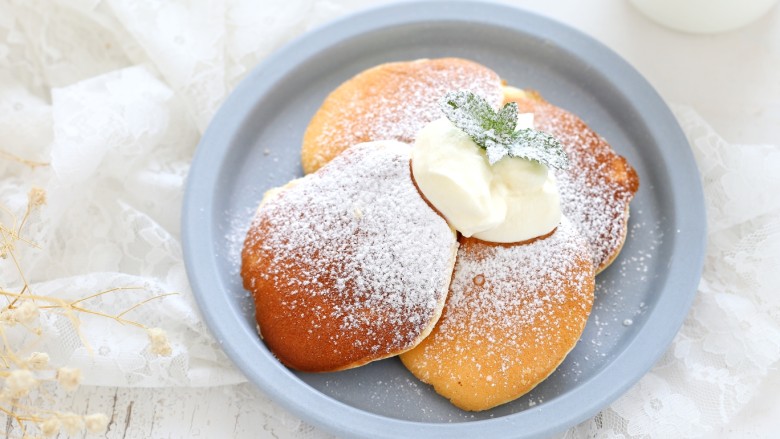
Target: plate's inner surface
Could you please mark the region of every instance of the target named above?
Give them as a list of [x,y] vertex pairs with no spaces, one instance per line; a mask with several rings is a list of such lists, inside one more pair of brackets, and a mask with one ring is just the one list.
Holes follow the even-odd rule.
[[594,376],[629,344],[654,308],[656,295],[663,283],[664,264],[669,258],[676,226],[666,174],[647,127],[635,109],[577,54],[568,53],[547,42],[511,29],[457,22],[402,26],[378,30],[319,54],[280,82],[255,108],[243,136],[230,146],[231,151],[217,193],[230,194],[217,209],[215,220],[224,239],[216,240],[216,251],[222,264],[223,284],[230,286],[235,305],[245,313],[247,327],[255,328],[252,301],[242,287],[237,269],[243,234],[264,191],[301,175],[300,144],[309,120],[329,92],[345,80],[364,69],[383,62],[449,56],[468,58],[490,67],[511,85],[538,90],[548,100],[579,115],[636,168],[640,176],[640,190],[631,205],[628,240],[617,261],[597,278],[596,302],[582,339],[557,371],[529,394],[513,402],[486,412],[474,413],[460,411],[406,371],[397,359],[385,360],[345,372],[322,374],[296,374],[300,379],[325,394],[360,409],[398,419],[434,422],[453,422],[497,417],[525,410],[562,395]]

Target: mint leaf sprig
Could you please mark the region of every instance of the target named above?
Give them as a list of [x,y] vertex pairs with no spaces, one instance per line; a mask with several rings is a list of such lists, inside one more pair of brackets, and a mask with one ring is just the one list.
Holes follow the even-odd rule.
[[496,112],[484,98],[467,91],[449,92],[441,101],[441,109],[452,123],[471,137],[477,145],[486,150],[488,161],[492,165],[507,156],[533,160],[555,169],[565,169],[569,164],[568,158],[559,141],[549,134],[532,129],[516,130],[518,117],[518,108],[515,102],[508,103]]

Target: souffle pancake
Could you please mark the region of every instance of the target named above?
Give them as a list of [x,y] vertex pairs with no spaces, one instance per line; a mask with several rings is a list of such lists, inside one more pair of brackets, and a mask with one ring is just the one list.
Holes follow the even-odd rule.
[[485,410],[513,400],[526,393],[546,378],[557,368],[577,342],[584,328],[593,303],[594,275],[588,244],[565,218],[559,227],[549,236],[520,244],[493,244],[471,238],[462,238],[449,295],[441,318],[432,333],[418,347],[400,355],[403,364],[420,380],[432,385],[436,391],[461,409],[472,411]]
[[244,286],[254,297],[259,332],[265,343],[283,364],[298,370],[317,372],[344,370],[401,353],[417,345],[431,330],[440,316],[450,281],[457,247],[456,235],[448,225],[419,195],[411,179],[409,165],[409,146],[392,140],[354,146],[326,166],[269,196],[259,208],[247,236],[242,255],[242,275]]

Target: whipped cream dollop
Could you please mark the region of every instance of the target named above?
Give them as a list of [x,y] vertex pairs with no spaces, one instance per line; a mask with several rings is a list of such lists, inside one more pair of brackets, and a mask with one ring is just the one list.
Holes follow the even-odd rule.
[[[546,166],[535,161],[512,157],[505,157],[491,166],[484,151],[470,137],[445,117],[428,124],[417,134],[412,154],[412,172],[418,188],[431,204],[444,216],[451,226],[467,237],[473,237],[486,241],[502,243],[520,242],[547,234],[556,228],[561,218],[560,202],[555,177]],[[517,129],[533,128],[533,114],[519,114]]]

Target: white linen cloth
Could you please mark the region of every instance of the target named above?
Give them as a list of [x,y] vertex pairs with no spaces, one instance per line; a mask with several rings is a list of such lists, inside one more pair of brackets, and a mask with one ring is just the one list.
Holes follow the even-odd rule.
[[[199,137],[217,108],[246,72],[293,35],[365,2],[289,0],[256,1],[38,0],[0,1],[0,205],[21,216],[31,187],[44,187],[49,201],[29,220],[25,234],[41,248],[19,246],[15,252],[35,293],[74,298],[120,286],[142,286],[145,291],[104,295],[93,306],[116,313],[153,293],[180,292],[136,311],[128,317],[167,331],[174,351],[170,358],[150,355],[146,332],[87,316],[81,329],[96,353],[90,354],[72,327],[54,317],[44,319],[48,335],[37,349],[51,353],[53,365],[86,368],[85,385],[154,387],[231,385],[245,381],[211,338],[195,307],[182,262],[179,223],[183,187],[190,161]],[[692,108],[672,107],[689,139],[702,175],[708,211],[708,245],[704,273],[696,300],[683,328],[661,361],[634,388],[593,419],[567,432],[565,437],[696,437],[716,431],[749,402],[780,358],[780,272],[777,268],[780,249],[780,145],[728,145]],[[281,420],[272,428],[281,438],[325,435],[301,426],[268,400],[267,415]],[[0,268],[1,286],[11,289],[19,283],[14,263],[2,258]],[[8,154],[51,165],[31,168],[8,159]]]

